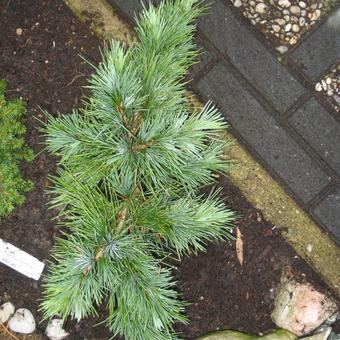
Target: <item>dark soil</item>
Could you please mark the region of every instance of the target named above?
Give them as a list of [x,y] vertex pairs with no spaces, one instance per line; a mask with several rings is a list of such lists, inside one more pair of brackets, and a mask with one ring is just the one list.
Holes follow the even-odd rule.
[[[44,120],[43,109],[55,114],[59,111],[66,114],[79,105],[84,92],[82,88],[93,69],[80,58],[80,54],[96,65],[99,61],[98,47],[100,43],[86,25],[79,22],[61,0],[0,0],[0,77],[9,80],[8,98],[23,97],[27,102],[27,142],[37,155],[33,162],[22,166],[23,175],[35,182],[35,189],[27,195],[26,204],[17,208],[13,214],[0,225],[0,238],[5,240],[26,251],[41,260],[49,259],[53,240],[59,229],[53,220],[54,212],[47,209],[48,196],[45,192],[48,184],[48,176],[56,172],[56,160],[43,151],[43,139],[38,130],[40,123],[36,118]],[[186,311],[191,323],[186,326],[178,325],[177,329],[184,338],[189,338],[217,329],[230,328],[254,333],[267,331],[274,326],[270,319],[276,287],[285,268],[302,273],[311,281],[325,289],[321,281],[282,238],[280,229],[263,220],[259,212],[249,204],[239,191],[224,178],[219,182],[223,187],[223,196],[228,197],[232,207],[242,215],[237,223],[244,236],[244,263],[241,267],[237,260],[234,243],[211,244],[206,253],[184,259],[175,271],[178,287],[184,299],[192,303]],[[0,264],[0,303],[11,300],[17,308],[26,307],[32,311],[37,320],[42,320],[37,308],[41,297],[40,282],[33,281]],[[71,334],[70,339],[109,339],[109,333],[103,325],[92,328],[101,318],[84,321],[77,325],[72,320],[65,326]],[[37,332],[42,336],[47,323],[40,323]],[[23,30],[21,35],[17,35],[17,27]]]

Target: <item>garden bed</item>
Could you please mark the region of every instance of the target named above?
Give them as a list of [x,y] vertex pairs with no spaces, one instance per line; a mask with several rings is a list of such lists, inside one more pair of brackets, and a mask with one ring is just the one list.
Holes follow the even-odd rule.
[[[27,142],[37,155],[34,161],[21,167],[23,175],[34,182],[36,188],[27,195],[26,203],[20,207],[0,225],[0,238],[11,243],[43,261],[50,259],[50,253],[54,237],[59,234],[54,211],[47,208],[49,199],[45,192],[48,185],[48,176],[55,173],[56,160],[44,151],[43,139],[38,131],[40,124],[36,118],[44,120],[42,109],[54,114],[58,112],[66,113],[78,106],[86,92],[82,87],[94,69],[80,58],[79,53],[95,65],[100,61],[99,47],[101,43],[85,24],[81,24],[62,1],[11,0],[0,3],[0,44],[1,48],[0,65],[0,77],[9,81],[7,96],[11,98],[21,97],[27,101]],[[185,299],[191,302],[186,312],[191,322],[186,326],[178,325],[177,329],[184,338],[190,338],[217,329],[231,328],[251,332],[262,332],[275,327],[270,318],[276,289],[282,272],[287,268],[292,271],[300,272],[323,290],[327,289],[306,263],[302,261],[280,235],[282,229],[263,220],[260,213],[245,200],[241,193],[224,178],[219,178],[223,196],[228,198],[229,203],[241,216],[237,223],[244,236],[244,266],[238,264],[234,243],[211,244],[206,253],[184,259],[182,263],[173,269],[178,283],[178,288]],[[39,323],[42,317],[38,310],[41,294],[40,283],[27,278],[0,264],[0,304],[9,300],[16,306],[30,309]],[[79,323],[69,322],[65,327],[71,334],[69,339],[109,339],[109,333],[104,326],[91,327],[103,319],[99,317]],[[42,336],[47,323],[40,323],[37,334]]]

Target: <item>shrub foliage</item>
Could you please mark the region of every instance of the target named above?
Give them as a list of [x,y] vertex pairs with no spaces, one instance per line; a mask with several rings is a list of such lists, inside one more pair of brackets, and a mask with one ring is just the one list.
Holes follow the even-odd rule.
[[187,254],[204,250],[207,242],[231,237],[231,224],[236,215],[220,201],[218,192],[212,192],[208,197],[199,195],[201,187],[211,183],[213,172],[226,172],[230,165],[222,156],[228,144],[221,136],[226,125],[217,109],[211,103],[197,111],[192,109],[186,96],[184,77],[198,54],[192,41],[195,30],[194,20],[202,13],[203,8],[198,0],[168,0],[144,10],[137,21],[138,44],[129,48],[114,41],[103,52],[103,60],[88,83],[92,94],[85,102],[83,108],[70,114],[56,117],[49,115],[49,122],[44,128],[48,149],[59,158],[59,174],[54,178],[52,207],[58,207],[65,232],[57,242],[53,252],[55,260],[44,281],[44,299],[41,308],[47,318],[58,315],[65,319],[70,316],[79,320],[97,313],[95,307],[106,301],[108,313],[106,322],[114,335],[124,335],[126,339],[158,340],[176,338],[172,324],[176,321],[187,321],[183,315],[185,303],[180,300],[166,259],[170,256],[180,257]]
[[25,146],[25,142],[23,137],[26,130],[23,120],[25,113],[25,103],[21,100],[17,100],[7,101],[5,95],[5,91],[7,84],[5,80],[0,80],[0,168],[0,221],[12,212],[16,205],[22,204],[25,200],[24,193],[29,191],[33,188],[33,183],[22,178],[20,172],[19,167],[20,161],[28,161],[32,160],[33,156],[32,150]]

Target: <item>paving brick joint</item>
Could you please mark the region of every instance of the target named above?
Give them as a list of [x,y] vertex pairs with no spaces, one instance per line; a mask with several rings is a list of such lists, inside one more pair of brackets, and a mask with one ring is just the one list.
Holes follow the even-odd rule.
[[[204,99],[213,99],[236,134],[252,153],[324,231],[325,231],[340,245],[340,117],[320,100],[314,90],[315,81],[321,78],[334,65],[340,60],[340,35],[328,22],[327,18],[313,31],[303,37],[299,45],[286,54],[284,64],[279,61],[276,53],[254,27],[247,23],[227,0],[215,0],[211,5],[209,14],[198,20],[197,45],[207,51],[199,58],[202,62],[193,67],[190,76],[193,80],[189,85]],[[131,23],[142,7],[139,0],[109,0],[112,6]],[[153,0],[157,4],[160,0]]]

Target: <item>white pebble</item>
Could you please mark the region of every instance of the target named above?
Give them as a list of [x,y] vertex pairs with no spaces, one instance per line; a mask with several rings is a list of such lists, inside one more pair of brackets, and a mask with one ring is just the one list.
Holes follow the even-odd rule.
[[295,36],[294,36],[289,40],[289,44],[292,45],[296,44],[298,40],[299,39]]
[[320,18],[321,14],[321,11],[318,9],[316,10],[312,13],[308,13],[310,14],[308,15],[310,19],[310,20],[315,21]]
[[299,6],[302,8],[306,8],[306,3],[303,1],[299,1]]
[[234,2],[234,6],[237,7],[241,7],[242,5],[242,1],[240,0],[235,0]]
[[302,28],[304,26],[306,22],[305,18],[301,17],[299,19],[299,24]]
[[6,323],[9,319],[12,314],[14,314],[15,309],[14,305],[10,302],[6,302],[0,306],[0,324]]
[[327,90],[328,87],[326,82],[323,80],[321,80],[321,83],[323,90]]
[[315,90],[319,92],[323,91],[322,90],[322,86],[321,83],[318,82],[315,87]]
[[290,7],[290,12],[295,15],[300,15],[301,10],[299,6],[294,5]]
[[300,29],[299,25],[295,24],[293,24],[292,27],[293,32],[299,32],[300,30]]
[[285,20],[281,18],[277,18],[276,20],[275,18],[275,23],[276,21],[279,25],[283,25],[287,22]]
[[280,53],[283,54],[287,52],[288,51],[288,47],[284,45],[282,45],[277,47],[276,46],[276,50]]
[[274,32],[279,32],[280,30],[280,26],[278,25],[272,25],[272,28]]
[[260,14],[264,14],[265,13],[267,9],[267,5],[263,3],[258,3],[255,8],[255,11]]
[[311,244],[308,244],[307,246],[307,250],[308,252],[312,252],[312,248],[313,248]]
[[279,6],[283,8],[287,8],[290,7],[291,4],[289,0],[279,0],[278,3]]
[[46,329],[46,335],[52,340],[61,340],[68,336],[69,334],[62,328],[63,324],[63,321],[60,319],[54,319],[50,321]]
[[8,327],[14,332],[24,334],[30,334],[34,332],[36,328],[36,323],[34,318],[32,314],[29,310],[24,308],[19,308],[15,313],[9,320],[8,323]]
[[20,36],[21,34],[22,36],[23,30],[22,28],[21,28],[17,28],[16,31],[16,35]]
[[285,27],[285,31],[288,32],[290,31],[292,27],[291,23],[288,23]]
[[329,96],[333,96],[334,92],[332,89],[328,89],[327,91],[327,95]]
[[327,79],[326,77],[326,84],[331,84],[332,83],[332,79],[328,77]]

